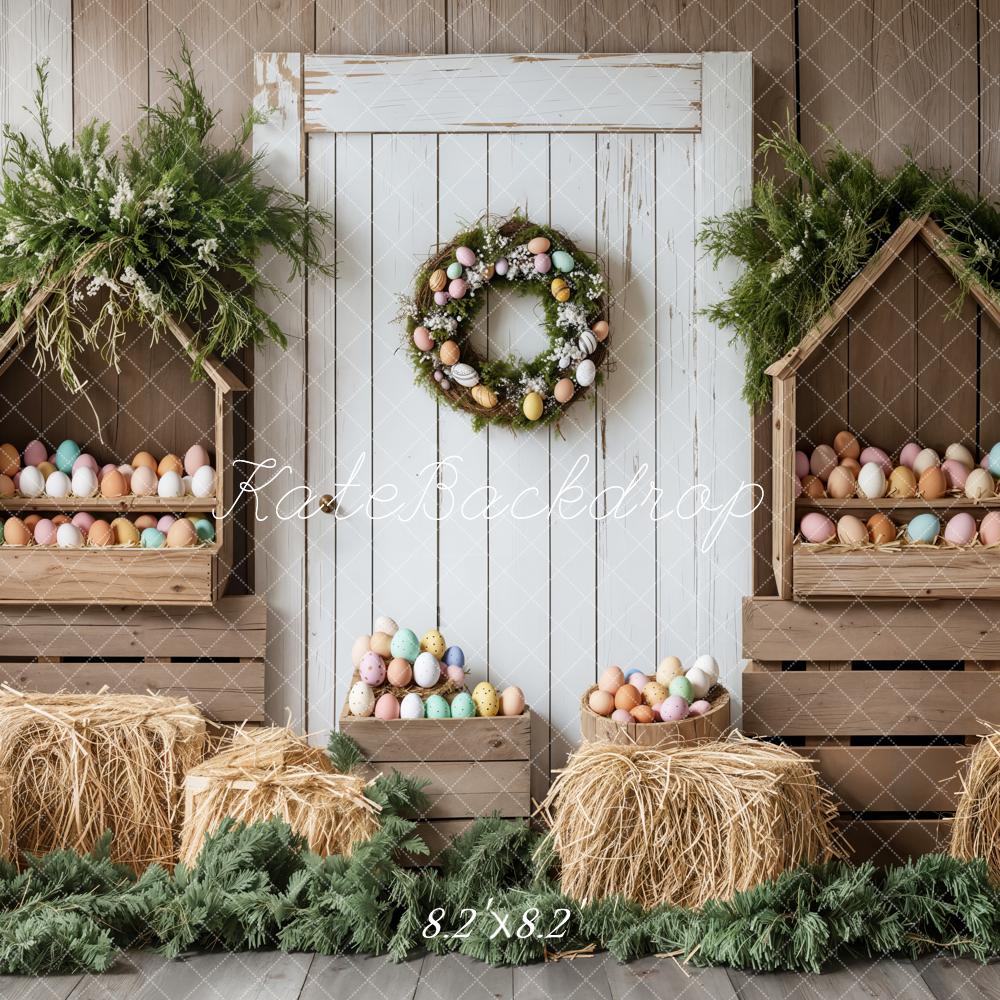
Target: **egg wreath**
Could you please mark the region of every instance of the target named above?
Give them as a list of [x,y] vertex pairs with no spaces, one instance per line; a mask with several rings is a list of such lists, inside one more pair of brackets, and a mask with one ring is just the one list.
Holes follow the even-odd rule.
[[[486,217],[473,228],[460,234],[423,264],[416,278],[414,297],[405,304],[407,347],[419,381],[454,408],[471,413],[476,430],[488,424],[520,428],[557,421],[568,405],[586,395],[607,366],[609,326],[606,319],[605,280],[598,262],[558,231],[515,215],[499,222]],[[481,358],[469,343],[472,320],[487,300],[486,292],[499,279],[520,292],[538,294],[543,305],[547,347],[531,360]]]

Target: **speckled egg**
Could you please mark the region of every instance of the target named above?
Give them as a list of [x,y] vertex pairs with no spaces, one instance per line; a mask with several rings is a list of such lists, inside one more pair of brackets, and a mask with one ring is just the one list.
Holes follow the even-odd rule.
[[812,512],[805,515],[800,522],[800,532],[806,541],[812,543],[824,543],[833,539],[836,535],[836,526],[830,518],[820,512]]
[[442,696],[438,694],[430,695],[426,700],[426,714],[429,719],[442,719],[451,718],[452,714],[451,709],[446,699]]
[[71,440],[64,440],[56,449],[54,463],[59,471],[67,475],[71,475],[73,468],[73,464],[80,455],[82,450],[78,444]]
[[865,463],[862,467],[858,477],[858,492],[861,497],[872,499],[878,499],[885,496],[887,487],[886,473],[880,463],[873,461]]
[[995,545],[1000,543],[1000,511],[990,511],[983,518],[980,524],[979,529],[980,542],[984,545]]
[[411,692],[405,695],[400,705],[400,716],[404,719],[419,719],[424,717],[425,713],[425,708],[424,703],[420,695],[415,692]]
[[438,629],[431,629],[424,634],[420,641],[420,647],[421,651],[431,653],[437,661],[443,658],[446,649],[446,644],[444,638]]
[[815,448],[810,458],[810,472],[826,484],[831,473],[838,465],[837,455],[831,446],[823,444]]
[[381,685],[386,680],[386,667],[383,658],[375,652],[370,650],[363,656],[359,665],[359,675],[362,681],[374,687]]
[[869,541],[874,544],[888,544],[896,539],[897,533],[894,523],[883,513],[876,513],[869,518],[866,525]]
[[397,632],[399,627],[395,620],[388,616],[382,615],[377,617],[373,624],[373,632],[383,632],[391,638]]
[[439,661],[430,652],[420,652],[413,663],[413,678],[419,686],[426,688],[436,685],[441,680],[441,673]]
[[877,464],[882,470],[885,476],[890,475],[893,467],[891,460],[885,451],[877,447],[868,447],[863,449],[858,459],[862,466],[871,463]]
[[641,692],[643,700],[647,705],[652,706],[663,702],[669,695],[668,687],[658,681],[653,680],[646,683],[643,687]]
[[472,693],[472,698],[476,706],[478,714],[483,717],[492,717],[497,715],[499,711],[499,699],[496,689],[491,683],[484,681],[476,685]]
[[420,652],[420,643],[416,635],[411,629],[401,627],[392,638],[390,652],[393,657],[399,657],[414,662]]
[[684,699],[689,704],[694,698],[694,688],[687,676],[675,678],[670,684],[668,689],[671,696],[678,696]]
[[837,521],[837,538],[840,543],[846,545],[859,545],[868,541],[868,531],[865,523],[855,516],[851,515],[844,515]]
[[663,722],[679,722],[686,718],[690,712],[689,703],[684,697],[677,695],[670,695],[663,703],[660,707],[660,717]]
[[441,658],[445,665],[450,666],[465,667],[465,657],[464,652],[461,647],[454,645],[448,647]]
[[684,675],[684,669],[681,660],[675,656],[666,656],[659,664],[656,671],[656,681],[666,688],[668,688],[671,681],[676,677]]
[[625,682],[624,674],[620,667],[616,666],[612,666],[605,669],[600,676],[598,680],[598,685],[599,689],[614,695],[617,691]]
[[500,703],[499,714],[506,717],[520,716],[524,712],[525,706],[525,697],[522,689],[516,686],[507,686],[500,695]]
[[701,654],[695,659],[691,669],[699,669],[712,679],[713,683],[718,681],[720,673],[720,669],[717,660],[710,654]]
[[935,515],[928,513],[922,513],[913,518],[907,525],[905,529],[906,538],[913,543],[924,543],[929,544],[934,542],[940,531],[940,522]]
[[591,692],[588,698],[588,704],[591,710],[601,716],[608,717],[615,709],[614,696],[609,692],[598,689]]
[[383,721],[393,721],[399,718],[400,714],[400,705],[398,700],[394,694],[390,692],[385,692],[376,700],[374,708],[374,714],[375,718]]
[[986,499],[995,495],[996,489],[995,483],[990,472],[982,468],[975,468],[969,474],[965,486],[965,495],[969,498],[975,500]]
[[476,707],[471,695],[465,691],[460,691],[453,699],[450,706],[452,717],[457,718],[470,718],[475,716],[476,712]]
[[387,660],[391,655],[391,636],[386,633],[379,630],[374,630],[371,636],[370,643],[370,650],[376,653],[381,657]]
[[892,470],[887,483],[887,496],[899,499],[908,499],[916,496],[917,488],[917,479],[911,468],[904,465],[900,465]]
[[951,544],[961,546],[969,545],[974,540],[976,533],[976,523],[972,515],[966,512],[960,512],[951,517],[945,525],[943,536],[945,541]]
[[348,707],[352,715],[362,717],[370,717],[373,713],[375,702],[374,692],[370,686],[362,681],[358,681],[351,687],[348,698]]
[[900,465],[912,469],[915,459],[923,449],[917,442],[908,442],[901,450],[899,458]]

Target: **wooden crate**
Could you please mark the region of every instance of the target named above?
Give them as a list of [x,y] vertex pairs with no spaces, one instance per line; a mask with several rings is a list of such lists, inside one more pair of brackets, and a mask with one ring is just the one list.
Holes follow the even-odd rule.
[[263,722],[267,603],[260,597],[225,597],[212,608],[188,609],[118,607],[109,609],[89,607],[61,616],[46,608],[0,609],[0,632],[5,638],[0,670],[0,682],[21,691],[60,692],[97,692],[103,688],[114,693],[148,693],[191,698],[211,721],[220,723]]
[[351,716],[345,703],[340,718],[340,730],[356,741],[369,763],[369,776],[393,770],[428,781],[429,804],[418,825],[434,856],[478,817],[496,813],[508,819],[527,819],[531,813],[530,780],[531,756],[530,736],[532,719],[530,709],[515,717],[452,719],[381,720]]
[[837,798],[841,815],[839,822],[856,858],[891,863],[945,847],[961,788],[961,778],[972,743],[983,730],[1000,722],[1000,664],[964,661],[893,665],[858,661],[750,662],[743,674],[743,728],[748,734],[780,738],[808,756]]
[[699,742],[721,738],[730,726],[730,695],[724,688],[718,687],[711,693],[712,709],[703,716],[691,716],[677,723],[623,724],[597,714],[589,706],[589,697],[598,687],[594,684],[585,693],[580,704],[580,724],[582,740],[595,740],[651,746],[673,743]]
[[[73,439],[102,462],[128,463],[138,451],[182,456],[190,445],[201,442],[208,450],[217,473],[216,496],[209,498],[158,498],[0,498],[0,517],[37,513],[49,516],[85,511],[105,519],[142,513],[184,515],[196,512],[214,522],[216,541],[186,550],[151,550],[125,547],[65,549],[54,547],[0,545],[0,605],[19,604],[73,605],[210,605],[224,594],[232,564],[233,533],[225,518],[233,500],[233,394],[247,389],[228,368],[212,358],[206,361],[204,381],[191,382],[189,348],[192,331],[168,318],[168,333],[151,346],[148,334],[134,328],[121,345],[121,372],[114,372],[96,350],[80,351],[76,369],[85,384],[86,400],[69,392],[53,371],[38,377],[24,348],[32,339],[21,337],[16,324],[0,337],[0,397],[5,413],[0,439],[22,449],[29,440],[40,437],[53,448],[63,439]],[[30,334],[32,315],[24,317]]]
[[817,547],[797,543],[796,530],[802,516],[815,509],[834,517],[850,512],[864,519],[879,510],[900,526],[925,510],[942,519],[964,509],[979,515],[1000,506],[1000,496],[975,505],[964,499],[818,501],[796,496],[795,452],[798,447],[807,453],[820,444],[831,444],[837,432],[849,428],[862,442],[880,447],[893,457],[905,442],[915,440],[942,453],[949,444],[960,441],[975,451],[988,450],[1000,437],[1000,415],[993,404],[995,377],[991,361],[1000,347],[1000,301],[978,287],[962,297],[949,238],[931,218],[906,219],[797,346],[767,369],[772,379],[772,560],[779,597],[799,600],[865,598],[1000,598],[1000,549],[904,546],[901,550],[866,545],[852,551],[838,546]]

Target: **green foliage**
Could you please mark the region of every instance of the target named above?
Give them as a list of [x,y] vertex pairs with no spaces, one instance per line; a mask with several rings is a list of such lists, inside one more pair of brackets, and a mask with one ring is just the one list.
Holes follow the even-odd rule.
[[328,741],[327,752],[334,768],[338,773],[349,774],[361,768],[366,762],[365,758],[357,742],[345,733],[338,730],[332,730]]
[[36,293],[52,293],[36,315],[38,367],[56,366],[70,389],[82,389],[73,362],[82,346],[96,347],[110,364],[118,365],[120,343],[128,323],[135,320],[159,337],[168,314],[189,323],[196,335],[192,360],[196,375],[209,353],[225,358],[269,340],[285,345],[284,334],[253,298],[263,289],[274,290],[257,270],[256,261],[264,249],[288,259],[293,276],[308,268],[327,272],[320,235],[330,219],[300,199],[263,182],[259,159],[244,151],[254,124],[265,119],[255,112],[245,117],[241,133],[223,147],[208,140],[217,116],[198,87],[185,46],[180,69],[166,72],[174,91],[162,106],[144,108],[136,139],[126,138],[121,152],[110,151],[108,124],[92,122],[82,128],[75,146],[55,143],[45,100],[46,70],[39,66],[35,113],[40,140],[5,126],[4,176],[0,188],[0,320],[15,321]]
[[904,219],[930,213],[954,241],[960,284],[965,291],[973,284],[1000,293],[1000,209],[988,200],[966,192],[947,174],[922,170],[911,159],[893,173],[880,174],[866,157],[833,142],[824,161],[816,164],[788,128],[762,140],[758,155],[775,157],[783,163],[789,179],[780,185],[766,178],[755,183],[750,205],[708,220],[699,237],[716,264],[725,258],[736,258],[743,266],[727,297],[707,309],[707,315],[720,325],[729,326],[746,350],[745,398],[754,406],[769,398],[770,384],[764,370],[796,344]]

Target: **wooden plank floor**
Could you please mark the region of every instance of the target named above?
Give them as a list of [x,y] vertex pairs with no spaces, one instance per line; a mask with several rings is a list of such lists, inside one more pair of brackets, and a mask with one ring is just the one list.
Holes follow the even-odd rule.
[[735,970],[683,968],[671,959],[646,959],[623,965],[606,955],[516,968],[494,968],[461,956],[421,956],[399,965],[377,957],[290,955],[272,952],[202,955],[170,961],[151,953],[139,952],[127,954],[110,973],[98,976],[65,976],[36,978],[0,977],[1,1000],[565,1000],[873,1000],[1000,1000],[1000,963],[983,966],[973,962],[940,957],[909,961],[854,962],[817,976],[791,973],[752,976]]

